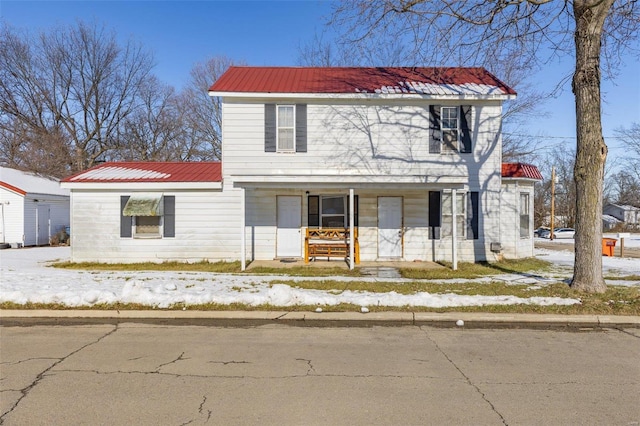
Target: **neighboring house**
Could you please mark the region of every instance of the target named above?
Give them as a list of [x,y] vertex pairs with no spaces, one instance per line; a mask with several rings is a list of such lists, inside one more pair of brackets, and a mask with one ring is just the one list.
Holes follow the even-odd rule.
[[634,229],[640,228],[640,208],[628,205],[611,204],[607,204],[603,209],[603,214],[612,216],[624,223],[625,226],[629,228]]
[[603,214],[602,219],[603,227],[603,231],[608,231],[623,223],[620,220],[613,216],[605,214]]
[[48,245],[52,237],[69,226],[69,190],[60,188],[59,181],[43,177],[30,173],[0,166],[0,242],[10,244],[14,247],[25,246]]
[[[166,163],[135,163],[121,166],[139,171],[118,180],[111,175],[106,181],[86,180],[92,173],[122,164],[103,165],[64,180],[63,186],[73,190],[73,260],[136,261],[189,260],[241,260],[243,269],[250,260],[304,258],[307,230],[343,229],[350,262],[387,260],[410,261],[460,261],[496,260],[502,256],[525,257],[533,255],[532,197],[533,176],[524,172],[509,173],[503,183],[501,155],[501,103],[516,96],[513,90],[482,68],[320,68],[232,67],[210,88],[210,95],[222,98],[222,174],[199,182],[205,187],[195,192],[187,184],[171,183],[175,173],[164,169]],[[170,238],[157,233],[154,240],[122,233],[123,223],[132,213],[123,197],[144,193],[156,192],[175,197],[175,233]],[[168,174],[165,178],[146,181],[135,177],[144,170]],[[528,228],[520,228],[525,215],[529,215]],[[198,163],[184,163],[184,167],[196,168]],[[503,209],[502,203],[513,203],[512,207]],[[526,170],[536,170],[534,166],[521,166]]]
[[529,257],[533,255],[533,241],[531,237],[534,225],[533,212],[534,184],[544,178],[536,167],[530,164],[514,163],[502,163],[502,179],[501,202],[500,210],[502,218],[500,226],[501,234],[501,243],[503,251],[505,257],[512,258]]
[[123,162],[119,163],[105,163],[88,170],[66,178],[62,182],[62,186],[71,190],[72,198],[71,248],[73,262],[98,261],[108,263],[121,263],[212,260],[235,260],[239,258],[236,226],[239,203],[222,193],[221,166],[219,162],[185,163],[161,163]]

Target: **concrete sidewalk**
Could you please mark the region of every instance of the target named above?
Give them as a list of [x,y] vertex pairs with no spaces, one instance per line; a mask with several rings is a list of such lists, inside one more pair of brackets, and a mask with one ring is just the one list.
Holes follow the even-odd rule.
[[295,326],[333,327],[348,326],[366,327],[379,326],[428,325],[440,327],[461,327],[456,323],[461,319],[466,328],[640,328],[640,316],[586,315],[524,314],[473,313],[391,312],[371,312],[367,313],[349,312],[266,311],[187,311],[165,310],[110,310],[106,311],[96,310],[0,310],[0,325],[11,326],[52,324],[67,325],[105,323],[146,323],[180,325],[210,325],[243,327],[277,323]]

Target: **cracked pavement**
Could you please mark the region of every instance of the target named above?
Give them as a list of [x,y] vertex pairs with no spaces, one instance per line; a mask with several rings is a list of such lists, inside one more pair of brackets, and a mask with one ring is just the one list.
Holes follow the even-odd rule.
[[420,326],[353,328],[266,326],[238,328],[152,325],[126,323],[117,325],[0,327],[0,423],[4,425],[99,424],[173,425],[202,424],[479,424],[640,424],[640,329],[587,331],[530,330],[442,329]]

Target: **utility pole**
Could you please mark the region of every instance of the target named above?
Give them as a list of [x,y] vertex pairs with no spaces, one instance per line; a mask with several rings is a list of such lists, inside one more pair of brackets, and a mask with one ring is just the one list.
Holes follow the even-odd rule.
[[552,166],[551,185],[551,204],[550,233],[550,240],[554,240],[554,230],[555,210],[555,184],[556,180],[555,171],[555,166]]

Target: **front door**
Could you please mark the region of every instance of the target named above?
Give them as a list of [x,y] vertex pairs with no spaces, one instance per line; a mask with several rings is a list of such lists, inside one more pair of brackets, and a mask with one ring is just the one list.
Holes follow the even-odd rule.
[[302,257],[301,225],[302,205],[300,196],[277,196],[277,257]]
[[37,224],[36,237],[36,245],[46,245],[50,243],[49,236],[50,238],[50,227],[49,223],[50,217],[50,210],[48,205],[37,204],[36,217]]
[[402,258],[402,197],[378,197],[378,258]]

